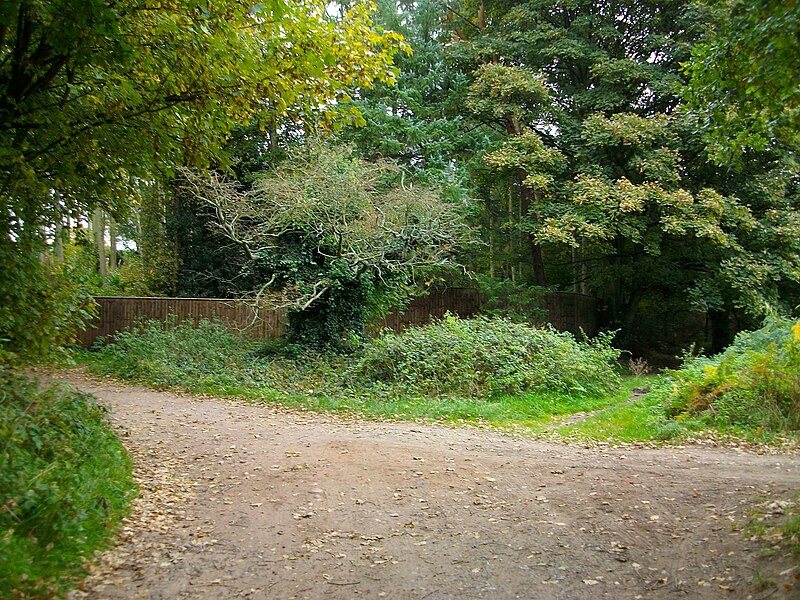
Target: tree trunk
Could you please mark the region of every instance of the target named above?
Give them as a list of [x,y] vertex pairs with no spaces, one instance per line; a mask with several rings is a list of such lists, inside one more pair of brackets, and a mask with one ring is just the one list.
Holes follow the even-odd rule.
[[[526,237],[529,248],[529,253],[532,266],[534,284],[543,288],[546,284],[543,257],[541,245],[537,243],[531,233],[527,233]],[[522,173],[520,176],[520,202],[521,208],[520,223],[519,225],[522,230],[522,218],[530,213],[531,202],[531,198],[534,193],[531,189],[525,186],[522,182],[528,174]]]
[[54,242],[54,247],[56,258],[59,263],[63,263],[64,259],[64,231],[62,218],[60,211],[56,211],[55,219]]
[[112,274],[116,270],[118,257],[117,254],[116,231],[115,221],[114,221],[113,217],[109,217],[109,226],[108,224],[110,243],[109,270]]
[[279,144],[277,126],[276,119],[271,117],[269,125],[269,145],[270,151],[273,155],[277,153],[279,149]]
[[101,277],[104,284],[108,274],[106,253],[105,248],[105,225],[103,212],[101,208],[96,208],[93,213],[92,218],[92,227],[98,258],[99,272]]
[[711,328],[711,343],[710,354],[717,354],[721,352],[731,343],[733,338],[729,312],[725,310],[709,311],[708,316]]
[[489,272],[491,278],[495,278],[495,268],[494,247],[495,243],[494,238],[494,225],[491,213],[489,210],[488,244]]

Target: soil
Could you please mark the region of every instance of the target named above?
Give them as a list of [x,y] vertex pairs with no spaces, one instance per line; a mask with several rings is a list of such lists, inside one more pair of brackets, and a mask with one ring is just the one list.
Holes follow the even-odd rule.
[[407,423],[363,422],[234,402],[161,392],[70,374],[60,376],[106,403],[132,457],[141,492],[114,548],[103,554],[73,598],[133,599],[200,598],[304,599],[327,598],[461,599],[482,598],[590,599],[599,598],[798,598],[800,573],[791,556],[740,528],[757,512],[768,523],[778,519],[800,489],[800,455],[698,445],[663,448],[549,443],[477,429],[461,429]]

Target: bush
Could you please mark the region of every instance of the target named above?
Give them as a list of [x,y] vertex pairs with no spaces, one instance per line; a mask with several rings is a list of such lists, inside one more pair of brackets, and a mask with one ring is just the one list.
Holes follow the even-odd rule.
[[501,318],[481,317],[466,320],[449,314],[442,319],[425,326],[409,328],[400,334],[389,332],[366,344],[363,355],[351,372],[358,377],[369,382],[382,382],[420,393],[473,396],[491,396],[539,391],[551,391],[592,395],[600,395],[614,390],[619,384],[619,378],[612,366],[620,353],[610,346],[611,335],[600,336],[593,342],[577,342],[570,333],[559,333],[551,329],[540,329]]
[[0,240],[0,364],[15,365],[31,363],[51,355],[64,344],[71,342],[90,314],[86,311],[94,307],[81,278],[80,270],[74,264],[49,265],[42,262],[38,252],[23,249],[8,241]]
[[82,574],[84,561],[106,542],[127,510],[135,490],[128,456],[107,424],[105,410],[90,397],[63,387],[40,388],[36,382],[0,367],[0,598],[48,597],[63,593],[72,579]]
[[173,318],[165,324],[159,321],[150,321],[139,324],[131,330],[117,333],[114,338],[114,343],[106,346],[98,346],[102,368],[105,372],[129,379],[149,382],[156,385],[194,387],[201,383],[212,383],[227,384],[244,379],[247,366],[247,355],[253,348],[252,342],[235,334],[221,323],[204,319],[197,324],[190,320],[177,324]]
[[680,369],[668,372],[653,392],[663,401],[667,416],[680,421],[698,417],[704,423],[722,428],[760,429],[774,432],[800,431],[800,324],[786,319],[770,319],[757,331],[740,333],[729,348],[714,357],[688,356]]

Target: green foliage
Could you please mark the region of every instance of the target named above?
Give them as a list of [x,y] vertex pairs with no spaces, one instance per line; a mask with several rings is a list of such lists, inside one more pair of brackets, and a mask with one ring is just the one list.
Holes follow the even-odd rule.
[[691,78],[685,92],[689,108],[699,114],[701,133],[708,140],[711,157],[721,164],[741,164],[748,152],[763,150],[776,143],[788,145],[796,150],[800,147],[800,101],[796,84],[800,78],[800,8],[796,0],[737,0],[717,5],[723,14],[720,26],[710,30],[703,41],[693,47],[691,59],[684,67]]
[[213,387],[275,389],[294,393],[315,390],[328,394],[376,394],[382,397],[420,395],[487,398],[491,396],[537,392],[555,392],[575,396],[602,396],[615,389],[620,382],[613,365],[619,353],[609,345],[611,336],[604,336],[592,342],[577,342],[570,334],[544,330],[498,318],[461,319],[450,315],[428,326],[412,328],[401,334],[388,333],[364,343],[353,356],[313,355],[298,345],[284,342],[259,343],[237,336],[220,324],[208,321],[175,323],[148,322],[131,331],[118,334],[113,344],[96,349],[94,364],[104,372],[126,378],[199,391]]
[[450,315],[429,325],[410,328],[399,334],[388,332],[367,344],[353,372],[367,381],[387,383],[401,389],[436,395],[489,396],[549,391],[580,395],[601,395],[615,388],[620,383],[612,365],[620,353],[609,345],[612,335],[604,335],[591,342],[577,342],[570,334],[535,328],[500,318],[481,317],[463,320]]
[[507,140],[498,148],[484,155],[483,160],[486,166],[495,174],[512,174],[519,171],[525,172],[524,186],[542,194],[549,192],[555,176],[565,169],[565,158],[557,148],[548,148],[534,131],[528,129],[523,131],[518,135]]
[[302,311],[292,311],[289,315],[289,333],[287,337],[289,343],[316,350],[347,350],[361,339],[371,316],[370,304],[376,294],[373,280],[369,276],[352,277],[348,272],[334,282],[324,301],[317,303]]
[[269,291],[269,298],[289,308],[291,341],[313,346],[319,350],[341,347],[353,336],[361,336],[368,318],[410,298],[415,291],[414,276],[422,269],[454,267],[454,254],[470,241],[470,229],[465,223],[463,206],[445,200],[437,190],[405,183],[396,166],[386,160],[369,162],[353,156],[350,148],[317,142],[295,149],[284,163],[261,175],[249,190],[232,181],[185,171],[186,189],[215,210],[221,230],[246,253],[245,274],[259,286],[253,292],[260,296]]
[[524,128],[541,117],[550,107],[550,95],[543,76],[524,67],[508,66],[492,62],[478,66],[473,74],[474,80],[470,86],[466,101],[467,108],[476,115],[489,121],[497,120],[510,131],[517,135],[521,134]]
[[[680,154],[667,116],[677,105],[678,64],[688,56],[688,44],[699,32],[704,20],[683,0],[667,2],[606,3],[581,0],[564,5],[539,0],[518,3],[486,5],[486,27],[464,28],[453,52],[472,77],[470,101],[464,104],[480,122],[502,127],[507,139],[484,154],[482,169],[478,169],[485,204],[484,237],[490,245],[489,272],[502,272],[511,278],[569,288],[579,281],[583,292],[604,299],[610,324],[628,330],[641,290],[656,284],[645,281],[664,241],[657,217],[659,206],[670,207],[696,192],[681,180]],[[631,267],[646,251],[651,255],[643,269]],[[552,263],[569,263],[569,270]]]
[[[328,127],[335,121],[359,121],[359,112],[348,104],[350,86],[393,81],[392,56],[405,47],[399,34],[377,31],[372,25],[370,3],[352,3],[336,17],[316,2],[275,0],[268,2],[166,0],[156,3],[137,0],[120,5],[107,1],[61,0],[46,1],[12,0],[0,8],[0,238],[24,255],[38,251],[54,225],[68,216],[77,221],[99,207],[119,217],[126,212],[142,182],[165,182],[179,166],[227,162],[221,147],[231,129],[259,114],[275,120],[292,110],[308,126]],[[125,273],[140,293],[173,291],[176,263],[170,249],[151,244],[139,263]],[[24,303],[7,307],[13,318],[36,326],[44,319],[34,301],[29,311]],[[7,254],[4,247],[0,269],[11,272],[28,259]],[[49,342],[53,331],[31,329],[31,334]],[[145,209],[143,217],[160,218]]]
[[[499,390],[492,398],[472,387],[468,391],[477,395],[467,397],[455,382],[451,388],[424,391],[423,386],[394,385],[375,382],[371,377],[361,374],[367,359],[363,358],[363,346],[352,354],[316,354],[301,346],[281,340],[256,342],[234,335],[219,324],[205,322],[196,327],[190,322],[165,327],[158,323],[150,323],[118,337],[118,342],[84,355],[94,371],[158,385],[168,385],[195,392],[273,402],[296,409],[332,412],[384,419],[412,419],[456,423],[477,423],[498,427],[522,427],[533,432],[547,428],[552,415],[567,415],[578,411],[599,409],[619,401],[615,386],[617,379],[609,364],[617,353],[604,342],[595,349],[553,332],[541,332],[535,339],[558,348],[538,354],[556,359],[562,350],[577,350],[576,364],[567,366],[565,357],[561,364],[567,379],[555,381],[561,376],[551,372],[549,384],[518,395],[508,395]],[[514,324],[491,319],[496,336],[510,336],[517,332]],[[509,349],[498,368],[508,367],[522,360]],[[477,323],[465,322],[462,329],[480,327]],[[492,325],[483,324],[486,336],[492,335]],[[514,373],[505,373],[507,384],[514,378]],[[602,371],[603,382],[597,381],[596,371]],[[630,393],[627,389],[620,393],[627,398]],[[579,374],[571,374],[573,365]]]
[[40,388],[37,382],[0,367],[0,595],[4,598],[38,598],[60,596],[76,578],[84,573],[84,562],[107,543],[127,510],[135,491],[129,459],[106,421],[106,411],[90,397],[62,387]]
[[57,265],[46,264],[39,253],[20,251],[15,243],[0,238],[0,334],[0,364],[30,363],[48,357],[62,345],[71,341],[75,333],[89,316],[93,305],[84,287],[86,271],[81,268],[80,260]]
[[[778,144],[747,161],[747,173],[740,176],[706,163],[702,121],[680,108],[682,64],[690,58],[692,45],[719,24],[726,7],[686,1],[609,3],[580,0],[566,4],[529,0],[524,2],[480,4],[486,14],[468,2],[461,7],[457,35],[448,48],[449,57],[472,78],[462,114],[505,134],[505,141],[483,145],[482,165],[472,172],[482,200],[481,226],[488,249],[476,266],[491,275],[566,289],[577,288],[602,300],[608,325],[621,328],[625,344],[647,335],[637,320],[643,299],[658,296],[682,305],[681,310],[717,310],[721,321],[734,311],[739,323],[762,318],[771,307],[796,306],[800,279],[800,253],[796,239],[784,236],[787,224],[797,222],[797,157]],[[748,51],[738,46],[736,35],[711,60],[699,61],[711,72],[727,68],[727,54],[741,52],[734,60],[770,90],[791,93],[796,83],[795,29],[773,30],[780,19],[794,23],[795,3],[782,4],[766,0],[750,11],[748,2],[731,3],[740,19],[764,25],[753,34],[765,43],[774,36],[776,47],[763,46],[780,61],[761,70],[747,62]],[[751,79],[732,75],[730,82],[735,89],[747,90]],[[737,103],[708,105],[723,112]],[[795,98],[782,104],[794,115]],[[772,6],[772,16],[764,22],[765,6]],[[535,94],[536,81],[545,87]],[[781,102],[779,93],[769,100]]]
[[[767,444],[791,433],[785,420],[775,423],[775,430],[734,428],[726,421],[709,420],[706,414],[669,416],[664,400],[677,376],[662,384],[656,375],[619,378],[615,362],[620,352],[611,348],[607,336],[592,344],[576,342],[571,336],[495,318],[460,320],[451,316],[433,324],[368,341],[349,354],[317,354],[307,348],[281,340],[258,342],[235,335],[217,323],[188,323],[167,327],[153,322],[119,337],[120,342],[83,355],[94,371],[161,386],[171,386],[193,392],[280,404],[294,409],[322,411],[380,419],[396,419],[478,424],[575,439],[649,441],[690,438],[695,432],[716,429]],[[785,329],[777,335],[769,332],[758,348],[785,341]],[[568,416],[585,410],[593,413],[568,421]],[[642,397],[640,388],[658,388]]]
[[[225,135],[236,123],[245,123],[259,110],[278,117],[291,108],[308,113],[347,103],[349,87],[393,80],[392,57],[403,45],[400,36],[372,28],[370,4],[354,3],[335,19],[313,2],[276,0],[255,5],[237,0],[198,3],[185,0],[172,0],[154,5],[144,2],[129,3],[123,11],[112,3],[71,0],[40,2],[16,0],[4,4],[0,17],[0,89],[0,156],[3,230],[7,225],[33,236],[38,225],[51,223],[59,204],[86,208],[103,199],[103,204],[122,206],[135,178],[160,178],[182,164],[204,164],[218,155]],[[344,119],[344,111],[321,117]],[[11,207],[15,221],[6,221]]]
[[160,386],[180,386],[198,389],[205,385],[238,383],[247,380],[245,359],[254,346],[252,341],[236,335],[219,322],[203,320],[196,324],[191,319],[178,324],[172,318],[166,323],[151,321],[142,323],[130,330],[115,335],[113,344],[96,346],[99,361],[107,372],[129,379],[144,381]]
[[784,319],[771,319],[758,331],[740,333],[730,347],[720,354],[712,357],[687,356],[681,369],[668,372],[652,394],[664,403],[667,416],[679,422],[694,418],[722,429],[734,429],[775,432],[800,431],[800,324]]
[[351,127],[342,131],[343,140],[355,143],[360,153],[370,159],[382,157],[395,160],[415,181],[441,185],[447,191],[463,198],[470,186],[465,161],[484,143],[486,132],[475,128],[464,120],[459,111],[468,82],[467,75],[447,60],[447,46],[452,36],[443,19],[443,6],[438,0],[398,1],[379,0],[375,23],[403,35],[412,51],[410,55],[397,54],[396,61],[398,72],[396,84],[390,86],[382,84],[360,91],[359,98],[354,101],[365,117],[364,127]]

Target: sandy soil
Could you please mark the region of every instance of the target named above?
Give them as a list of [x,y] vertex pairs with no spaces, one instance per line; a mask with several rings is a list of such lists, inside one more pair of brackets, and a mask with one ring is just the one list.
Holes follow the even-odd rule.
[[512,437],[491,432],[409,424],[368,423],[153,391],[69,374],[73,384],[106,402],[133,458],[142,491],[115,547],[105,554],[74,598],[254,598],[396,598],[533,598],[538,599],[631,598],[797,598],[799,574],[786,554],[764,556],[764,546],[734,528],[748,519],[754,506],[770,521],[800,489],[800,457],[796,454],[759,454],[745,449],[701,447],[649,448],[562,445]]

